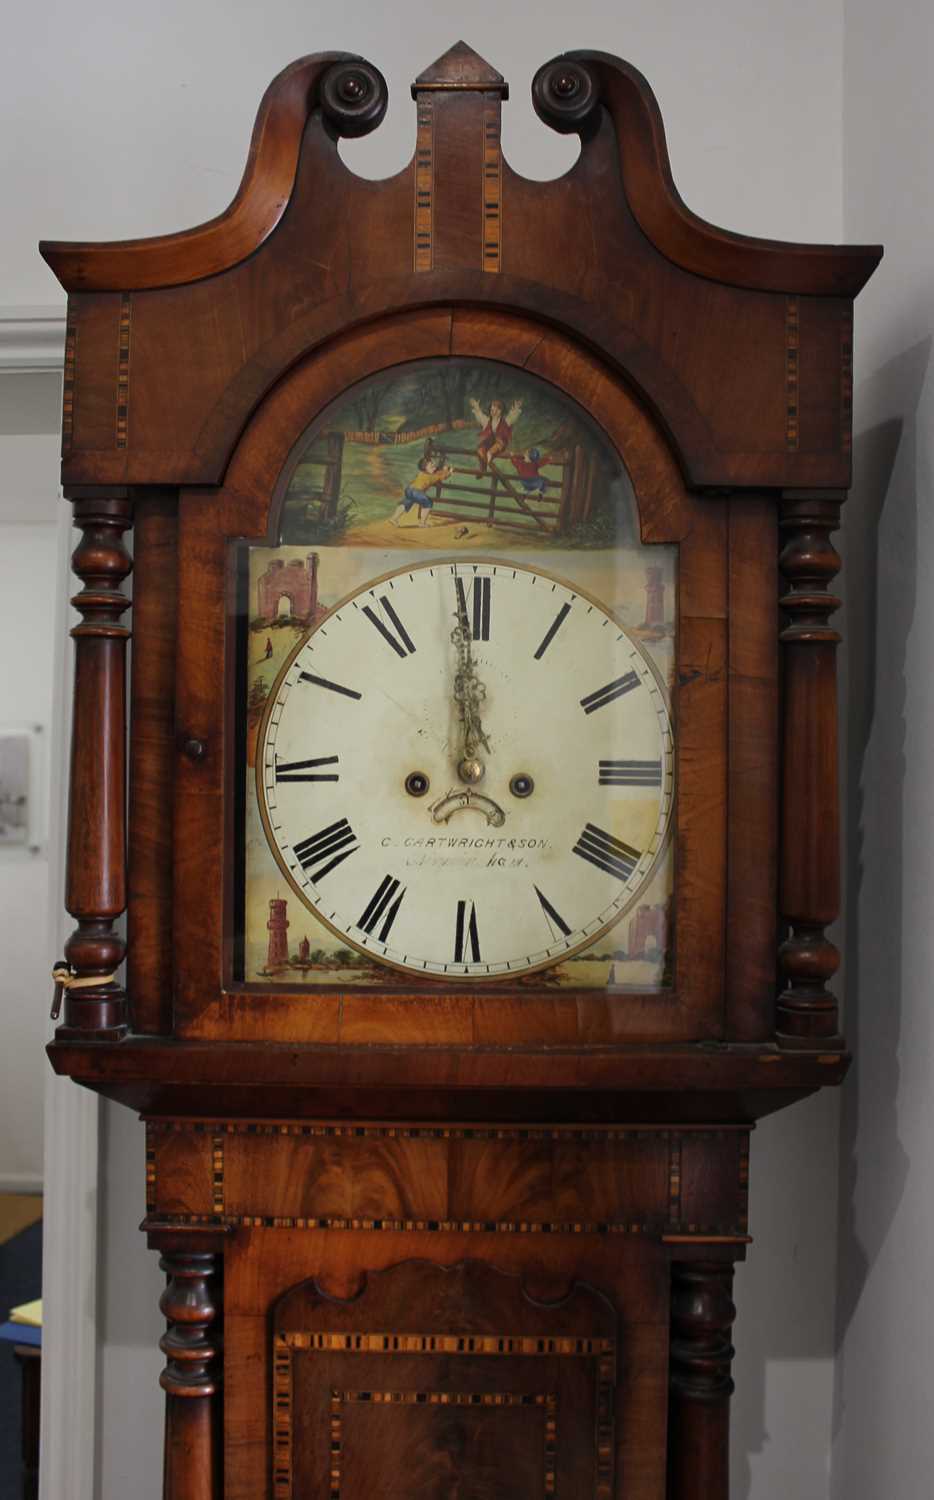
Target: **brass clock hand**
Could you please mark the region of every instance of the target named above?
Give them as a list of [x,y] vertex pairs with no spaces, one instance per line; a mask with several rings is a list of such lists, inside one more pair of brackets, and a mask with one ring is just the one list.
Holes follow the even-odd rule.
[[472,653],[472,639],[463,598],[459,598],[456,614],[457,624],[451,634],[451,639],[456,649],[458,658],[453,687],[453,697],[458,708],[463,734],[462,755],[458,765],[458,775],[466,782],[475,783],[482,779],[486,768],[478,757],[481,748],[489,751],[489,742],[483,730],[479,707],[487,695],[485,685],[477,678]]

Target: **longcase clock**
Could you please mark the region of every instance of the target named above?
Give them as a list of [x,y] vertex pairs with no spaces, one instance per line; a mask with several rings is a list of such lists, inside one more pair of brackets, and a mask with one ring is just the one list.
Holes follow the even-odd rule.
[[77,923],[60,972],[65,1010],[49,1052],[56,1070],[142,1113],[147,1124],[145,1231],[166,1272],[167,1500],[442,1500],[449,1496],[726,1500],[732,1265],[746,1254],[749,1139],[755,1120],[842,1078],[848,1062],[830,984],[838,957],[824,930],[838,912],[833,532],[850,477],[853,300],[882,252],[749,240],[703,223],[677,197],[653,93],[633,67],[603,53],[568,53],[539,69],[532,100],[546,126],[581,135],[580,160],[553,183],[522,180],[501,155],[502,75],[460,43],[414,82],[418,143],[410,166],[383,182],[362,181],[342,163],[337,141],[379,126],[387,89],[373,65],[346,54],[310,55],[275,78],[261,104],[243,184],[226,214],[187,233],[120,243],[41,246],[68,295],[62,477],[81,533],[67,904]]

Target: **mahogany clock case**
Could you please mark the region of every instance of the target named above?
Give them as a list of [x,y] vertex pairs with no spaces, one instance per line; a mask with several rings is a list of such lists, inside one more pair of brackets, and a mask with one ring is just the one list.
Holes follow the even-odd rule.
[[[637,70],[605,53],[569,53],[538,70],[532,100],[546,125],[582,136],[579,161],[556,182],[526,182],[502,158],[503,77],[461,42],[416,79],[417,152],[396,177],[367,183],[343,165],[337,140],[377,127],[386,109],[385,81],[369,62],[337,53],[303,58],[274,80],[261,105],[241,190],[224,215],[189,232],[115,244],[42,245],[68,295],[62,478],[81,533],[66,904],[77,925],[66,947],[64,1015],[49,1050],[54,1067],[147,1117],[146,1231],[165,1268],[166,1500],[425,1495],[626,1495],[629,1500],[727,1500],[732,1264],[746,1254],[749,1133],[754,1120],[844,1076],[848,1061],[831,984],[838,957],[825,932],[839,910],[833,535],[851,475],[852,301],[878,262],[879,248],[793,245],[732,235],[695,217],[674,190],[655,97]],[[264,976],[244,956],[249,701],[243,651],[250,548],[279,553],[297,448],[348,393],[431,361],[494,366],[578,409],[626,472],[641,548],[675,558],[670,709],[675,749],[670,962],[656,985],[557,983],[534,963],[523,979],[413,978],[396,968],[340,985],[282,953]],[[504,465],[511,505],[564,546],[560,506],[526,500]],[[128,765],[126,576],[134,569]],[[518,534],[505,529],[496,555],[522,562]],[[532,465],[529,428],[517,457]]]

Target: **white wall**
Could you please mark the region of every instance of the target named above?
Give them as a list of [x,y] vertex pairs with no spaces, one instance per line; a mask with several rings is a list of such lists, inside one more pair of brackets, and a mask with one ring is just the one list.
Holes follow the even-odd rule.
[[[37,304],[58,302],[61,291],[33,250],[37,237],[113,237],[160,232],[202,220],[226,206],[240,178],[256,104],[271,76],[297,55],[330,47],[362,52],[385,71],[392,95],[389,116],[375,136],[345,148],[348,161],[371,176],[397,170],[412,153],[415,115],[408,91],[412,77],[461,35],[507,75],[514,96],[504,112],[504,146],[515,169],[540,178],[558,174],[573,156],[574,144],[545,130],[532,114],[527,91],[535,67],[562,49],[589,46],[623,54],[650,78],[665,116],[676,181],[691,208],[736,230],[794,239],[839,240],[842,236],[842,0],[722,0],[703,8],[688,0],[592,0],[507,7],[499,0],[324,4],[320,1],[166,0],[157,8],[136,0],[98,0],[84,5],[48,0],[42,7],[21,7],[7,28],[0,68],[2,202],[16,205],[16,232],[0,242],[0,279],[6,301]],[[825,1496],[832,1385],[832,1247],[834,1242],[836,1097],[827,1096],[761,1125],[754,1142],[753,1230],[762,1240],[736,1278],[739,1305],[734,1500],[783,1500],[790,1493]],[[124,1111],[105,1109],[101,1170],[109,1188],[102,1209],[98,1500],[122,1500],[131,1472],[136,1500],[157,1500],[161,1444],[155,1353],[159,1276],[135,1229],[144,1178],[141,1131]]]
[[[54,645],[57,538],[54,516],[58,488],[56,435],[10,433],[5,431],[18,407],[21,376],[0,374],[0,727],[42,726],[34,744],[37,760],[32,789],[36,799],[38,851],[0,850],[0,1027],[0,1190],[34,1190],[42,1185],[43,1097],[46,1067],[43,1051],[51,989],[47,936],[49,860],[48,853],[49,753]],[[59,380],[52,378],[54,422],[57,426]],[[41,398],[29,404],[41,408]]]
[[930,772],[934,742],[934,682],[932,678],[934,530],[934,380],[930,371],[934,316],[934,206],[928,163],[934,131],[934,11],[922,0],[902,0],[883,9],[872,0],[846,0],[845,95],[845,226],[847,237],[884,239],[887,257],[861,300],[856,347],[856,478],[846,526],[847,612],[850,693],[847,723],[849,855],[848,1029],[857,1047],[856,1073],[843,1098],[838,1292],[838,1355],[832,1490],[835,1500],[909,1500],[930,1492],[932,1457],[930,1357],[934,1334],[930,1278],[934,1255],[934,1112],[931,977],[934,960],[934,785]]

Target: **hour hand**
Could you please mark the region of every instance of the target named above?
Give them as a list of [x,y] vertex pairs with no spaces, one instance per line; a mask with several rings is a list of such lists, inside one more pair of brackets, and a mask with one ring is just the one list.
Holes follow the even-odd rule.
[[474,784],[482,779],[486,768],[478,756],[481,749],[489,751],[489,743],[482,727],[480,708],[486,693],[485,685],[477,678],[472,653],[472,639],[463,591],[458,588],[457,624],[451,635],[457,654],[457,665],[454,676],[453,697],[458,709],[462,730],[462,753],[458,765],[458,774],[463,781]]

